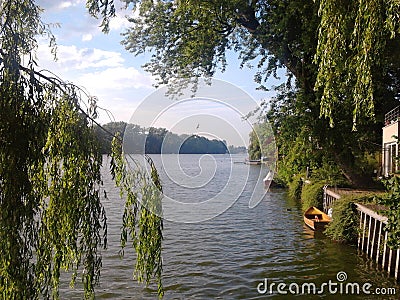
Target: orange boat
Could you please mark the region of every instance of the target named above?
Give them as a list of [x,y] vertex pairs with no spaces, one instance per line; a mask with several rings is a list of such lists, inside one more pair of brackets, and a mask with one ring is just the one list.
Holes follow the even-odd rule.
[[304,221],[307,226],[316,231],[323,231],[325,228],[332,220],[329,216],[315,207],[309,207],[304,214]]

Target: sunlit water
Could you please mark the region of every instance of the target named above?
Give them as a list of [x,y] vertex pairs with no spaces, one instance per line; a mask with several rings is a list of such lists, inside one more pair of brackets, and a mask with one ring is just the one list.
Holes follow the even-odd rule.
[[[246,184],[238,199],[225,212],[205,221],[194,223],[184,223],[165,220],[164,225],[163,262],[164,266],[163,281],[165,292],[165,299],[253,299],[276,298],[289,299],[295,297],[286,287],[287,295],[278,295],[276,286],[280,283],[292,284],[315,283],[318,288],[325,283],[331,282],[338,283],[337,273],[346,271],[347,279],[344,283],[357,283],[361,286],[368,281],[372,286],[369,291],[374,292],[376,287],[390,288],[394,286],[397,290],[397,296],[358,295],[341,295],[339,289],[333,296],[326,286],[322,295],[297,295],[296,298],[311,299],[315,298],[332,299],[339,298],[354,299],[400,299],[400,287],[393,278],[390,278],[355,248],[334,243],[322,234],[316,234],[303,224],[301,209],[299,203],[289,200],[284,190],[269,191],[263,198],[264,187],[258,180],[260,174],[265,175],[266,169],[259,166],[250,166],[233,162],[243,161],[245,156],[236,156],[232,159],[227,155],[217,155],[203,158],[199,165],[200,155],[180,155],[180,166],[172,164],[166,166],[165,162],[169,156],[163,156],[165,166],[161,166],[160,156],[152,156],[161,173],[166,195],[181,202],[192,203],[200,203],[220,193],[228,181],[232,181],[239,187],[245,178]],[[105,167],[105,186],[109,199],[103,202],[108,214],[109,246],[103,253],[103,266],[100,284],[97,288],[96,299],[157,299],[155,285],[147,289],[133,282],[134,254],[130,251],[125,251],[125,257],[121,260],[119,256],[119,236],[123,203],[118,194]],[[198,220],[202,211],[187,210],[183,219],[180,215],[184,211],[173,208],[173,202],[167,202],[165,209],[167,220]],[[184,169],[186,173],[200,188],[182,187],[171,181],[182,175],[180,169]],[[82,299],[82,294],[77,286],[74,291],[64,287],[61,292],[61,299]],[[214,169],[212,178],[204,184],[200,175],[202,168]],[[249,200],[253,193],[263,199],[255,208],[249,209]],[[263,295],[258,292],[257,287],[263,291],[267,279],[268,289]],[[275,286],[270,295],[271,283]],[[170,155],[170,161],[174,160],[176,156]],[[230,195],[227,190],[226,197]]]

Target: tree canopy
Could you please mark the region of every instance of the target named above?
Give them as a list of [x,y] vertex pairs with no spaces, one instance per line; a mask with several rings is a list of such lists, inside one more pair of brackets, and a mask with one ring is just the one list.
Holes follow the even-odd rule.
[[[54,51],[55,40],[46,24],[40,20],[41,9],[32,0],[5,0],[0,2],[0,226],[0,293],[3,299],[18,299],[59,298],[60,275],[62,271],[70,271],[72,286],[80,277],[85,299],[94,298],[95,287],[99,280],[101,265],[101,249],[107,246],[107,216],[101,201],[102,176],[100,170],[102,158],[94,130],[96,111],[95,98],[88,95],[72,84],[64,82],[51,74],[39,70],[35,57],[38,36],[47,36]],[[135,274],[139,281],[149,284],[151,278],[155,277],[162,296],[161,273],[162,268],[161,253],[162,229],[161,208],[161,188],[154,165],[147,159],[152,171],[148,174],[140,168],[132,170],[128,168],[122,149],[122,139],[115,137],[113,145],[111,172],[126,199],[121,236],[122,249],[130,240],[137,254]]]
[[[264,0],[207,1],[203,0],[173,1],[125,0],[126,5],[131,5],[139,12],[137,17],[130,19],[132,26],[125,32],[123,43],[128,50],[136,54],[150,50],[153,56],[144,67],[159,78],[159,84],[179,82],[183,79],[195,79],[201,76],[209,77],[213,75],[217,68],[224,70],[226,66],[226,51],[231,50],[239,52],[242,65],[258,58],[256,81],[261,83],[276,72],[277,68],[284,67],[297,79],[300,88],[321,90],[321,115],[329,117],[332,125],[333,119],[332,112],[339,101],[351,101],[354,120],[356,122],[358,116],[371,116],[374,112],[374,96],[377,80],[373,74],[374,67],[395,63],[385,61],[388,53],[398,41],[400,3],[396,0],[348,1],[348,0],[290,1]],[[390,58],[397,58],[392,53]]]

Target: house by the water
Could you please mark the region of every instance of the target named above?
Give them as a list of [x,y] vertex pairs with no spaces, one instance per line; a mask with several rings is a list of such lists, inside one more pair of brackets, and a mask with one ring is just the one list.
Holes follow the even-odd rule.
[[385,114],[385,124],[383,128],[382,153],[382,174],[385,176],[392,174],[396,172],[400,169],[400,162],[396,159],[399,155],[399,142],[398,137],[400,137],[400,128],[399,124],[400,120],[400,105],[392,110]]

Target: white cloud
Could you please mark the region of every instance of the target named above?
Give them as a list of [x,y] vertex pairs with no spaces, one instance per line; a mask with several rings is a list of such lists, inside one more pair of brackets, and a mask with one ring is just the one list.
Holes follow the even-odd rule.
[[128,28],[130,25],[130,23],[125,16],[123,16],[117,15],[117,16],[111,19],[110,22],[110,30],[120,31],[120,30]]
[[60,10],[72,7],[74,7],[85,2],[85,0],[62,1],[61,0],[61,4],[60,1],[48,0],[38,0],[36,3],[47,11],[54,10]]
[[62,9],[70,7],[73,5],[71,1],[63,1],[59,6],[60,9]]
[[150,76],[141,73],[140,71],[133,67],[116,67],[110,68],[101,71],[90,73],[86,73],[76,79],[78,83],[86,87],[90,91],[97,91],[106,89],[111,90],[121,90],[133,88],[135,89],[144,88],[152,89],[152,81]]
[[129,122],[133,114],[141,99],[133,99],[125,96],[123,97],[112,97],[112,95],[104,95],[99,97],[98,106],[101,108],[106,108],[110,115],[105,111],[101,109],[98,110],[99,117],[98,121],[103,124],[107,123],[111,121],[122,121]]
[[115,67],[123,66],[122,65],[124,61],[120,53],[113,51],[107,51],[95,48],[79,48],[74,45],[70,46],[59,45],[57,48],[57,52],[58,62],[52,62],[52,56],[47,45],[44,44],[39,46],[38,55],[41,65],[45,65],[49,64],[53,68],[62,69],[63,71],[76,70],[82,70],[92,68]]
[[108,90],[141,89],[139,88],[150,89],[154,81],[151,76],[141,71],[137,68],[127,64],[121,53],[114,51],[108,51],[96,48],[79,48],[74,45],[68,46],[62,45],[58,45],[57,52],[58,61],[54,61],[50,50],[45,41],[41,42],[37,54],[39,61],[39,66],[46,69],[50,70],[65,80],[70,80],[79,85],[86,87],[89,91]]
[[130,27],[132,25],[131,24],[128,20],[128,18],[133,18],[135,19],[140,18],[139,13],[138,5],[135,10],[130,9],[124,6],[126,5],[121,1],[117,1],[115,2],[116,12],[116,16],[111,19],[110,22],[110,30],[113,31],[118,31],[120,32]]
[[82,37],[82,41],[89,41],[93,39],[93,38],[92,34],[88,33],[89,34],[84,34]]

